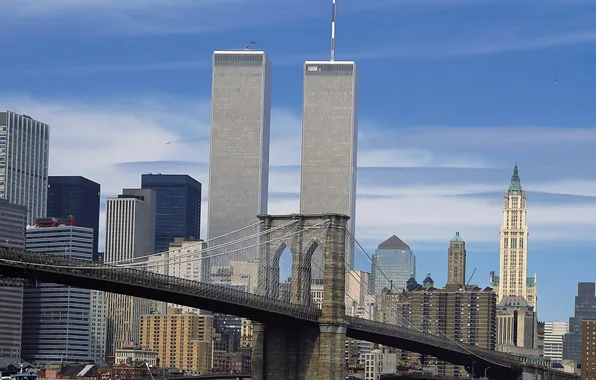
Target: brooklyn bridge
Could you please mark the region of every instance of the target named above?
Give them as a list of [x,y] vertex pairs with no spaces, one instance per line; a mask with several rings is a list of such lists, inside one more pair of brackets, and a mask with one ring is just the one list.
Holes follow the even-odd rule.
[[[363,340],[430,356],[442,361],[465,367],[466,371],[480,377],[485,375],[492,379],[575,379],[575,376],[530,363],[524,358],[458,342],[448,337],[437,327],[432,334],[417,330],[407,321],[395,324],[379,322],[372,316],[363,318],[346,315],[346,301],[351,294],[346,284],[355,282],[367,287],[361,279],[348,279],[356,273],[346,261],[346,252],[360,245],[346,228],[348,216],[335,214],[313,215],[260,215],[258,223],[239,232],[208,243],[198,256],[176,257],[177,263],[201,260],[203,274],[220,263],[249,262],[254,264],[257,281],[243,289],[216,283],[203,276],[201,282],[161,274],[151,266],[167,264],[168,258],[153,260],[145,256],[122,262],[104,264],[10,248],[0,248],[0,275],[5,276],[3,282],[42,281],[145,298],[243,317],[253,321],[252,379],[325,380],[345,380],[347,373],[344,351],[346,338]],[[287,250],[291,251],[289,294],[285,296],[280,281],[280,265],[282,254]],[[320,276],[324,284],[322,303],[318,308],[311,295],[311,281]],[[398,321],[402,318],[396,314],[394,320]],[[385,313],[392,313],[388,306]]]

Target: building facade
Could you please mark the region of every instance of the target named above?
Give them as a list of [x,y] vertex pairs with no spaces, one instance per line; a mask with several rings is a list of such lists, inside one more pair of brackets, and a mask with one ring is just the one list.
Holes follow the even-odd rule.
[[466,256],[465,241],[460,237],[459,232],[456,232],[456,236],[450,240],[450,243],[448,251],[448,278],[447,283],[452,284],[457,284],[461,286],[466,286]]
[[[175,238],[173,242],[170,244],[169,251],[157,255],[153,255],[148,258],[148,270],[157,273],[186,279],[194,281],[201,281],[203,267],[201,257],[202,252],[206,245],[202,240],[188,240],[181,238]],[[165,314],[167,307],[181,309],[183,313],[198,313],[199,309],[194,308],[182,305],[168,304],[158,301],[152,301],[152,310],[159,314]]]
[[47,210],[44,216],[60,218],[66,218],[72,215],[76,221],[76,225],[80,227],[84,227],[93,229],[94,236],[93,249],[93,260],[97,261],[98,257],[99,222],[100,206],[100,184],[81,176],[48,176]]
[[[141,197],[128,196],[116,198],[106,199],[106,237],[104,257],[104,262],[108,264],[113,263],[132,260],[143,261],[138,259],[146,255],[147,246],[152,246],[154,242],[154,236],[147,233],[147,214],[152,209]],[[138,342],[140,337],[140,316],[149,313],[151,305],[149,300],[118,294],[106,293],[107,329],[106,356],[114,355],[115,349],[126,346],[131,341]]]
[[565,335],[563,345],[563,359],[572,360],[576,363],[580,363],[581,358],[582,338],[582,320],[596,320],[596,283],[592,282],[580,282],[578,285],[578,295],[575,297],[574,316],[569,318],[569,333]]
[[256,223],[256,214],[267,214],[268,194],[271,98],[271,64],[264,51],[216,51],[213,55],[213,72],[209,171],[208,238],[211,239]]
[[[420,285],[412,278],[407,292],[389,293],[377,296],[375,308],[375,318],[382,322],[399,325],[406,323],[414,330],[436,335],[445,335],[451,339],[462,343],[490,349],[496,349],[497,321],[496,294],[489,288],[481,289],[477,287],[464,289],[454,284],[449,284],[443,289],[434,288],[432,279],[428,275],[425,281],[426,285]],[[444,376],[461,377],[466,375],[464,367],[438,362],[437,366],[439,375]],[[421,355],[414,353],[402,353],[402,360],[419,361],[423,366]]]
[[0,199],[5,199],[14,204],[25,206],[27,210],[27,225],[33,225],[36,219],[45,216],[47,204],[49,145],[49,139],[50,129],[49,125],[33,119],[29,116],[19,114],[9,111],[0,111]]
[[529,305],[536,309],[537,303],[537,294],[529,294],[527,273],[528,261],[528,245],[527,208],[527,195],[526,190],[522,188],[517,165],[515,165],[509,188],[504,192],[504,200],[503,221],[500,232],[500,274],[498,282],[498,296],[499,302],[503,297],[514,296],[523,297]]
[[251,320],[242,317],[241,322],[241,340],[240,347],[243,348],[251,348],[253,344],[253,324]]
[[[1,340],[0,338],[0,358],[6,357],[20,360],[21,354],[22,314],[23,308],[23,286],[0,286],[0,304],[5,312],[0,312],[0,326],[4,332]],[[13,204],[6,200],[0,198],[0,244],[8,247],[21,249],[25,249],[25,233],[27,213],[26,207]]]
[[143,174],[141,180],[141,189],[153,189],[156,194],[155,241],[155,252],[167,251],[175,238],[200,240],[202,184],[188,175]]
[[370,286],[370,273],[357,270],[349,270],[346,274],[346,295],[345,299],[346,313],[348,315],[355,316],[362,310],[365,303],[366,296],[372,294],[372,290]]
[[581,355],[581,380],[591,380],[596,378],[596,320],[583,319],[581,323],[582,336],[585,337],[582,342]]
[[149,366],[155,367],[159,365],[159,357],[157,352],[149,350],[141,346],[135,344],[135,342],[131,342],[127,345],[122,347],[115,350],[114,358],[115,364],[126,364],[130,365],[134,363],[144,363]]
[[386,290],[406,289],[408,280],[412,275],[415,276],[416,270],[416,259],[409,246],[395,235],[394,235],[379,245],[372,258],[371,275],[372,288],[375,294],[379,294]]
[[89,337],[89,356],[92,361],[97,364],[101,364],[105,363],[106,355],[107,330],[106,297],[106,293],[102,291],[91,290],[91,301]]
[[[304,67],[302,142],[300,203],[300,212],[304,214],[338,213],[350,216],[348,228],[353,234],[355,230],[357,146],[358,138],[358,77],[355,62],[325,61],[306,61]],[[353,269],[354,247],[350,243],[346,252],[348,265]],[[323,261],[320,252],[315,252],[315,260]],[[319,267],[323,268],[321,261]]]
[[[532,277],[527,277],[526,282],[526,293],[529,299],[533,299],[535,303],[538,298],[537,295],[537,286],[536,288],[537,281],[537,277],[535,273]],[[496,275],[494,271],[491,271],[489,278],[490,287],[494,290],[499,298],[499,289],[500,277]],[[530,306],[535,307],[535,304]]]
[[561,322],[552,321],[548,322],[545,322],[544,345],[544,357],[559,361],[563,360],[563,339],[565,335],[569,332],[569,326],[568,322]]
[[155,248],[156,216],[156,192],[151,189],[123,189],[122,194],[117,197],[120,198],[136,198],[144,202],[144,206],[143,233],[144,237],[143,238],[144,244],[142,249],[143,251],[142,255],[146,255],[156,252]]
[[510,346],[528,349],[532,350],[536,350],[536,356],[538,356],[538,322],[536,313],[523,297],[503,297],[497,306],[497,339],[498,349],[502,351],[508,350],[505,346]]
[[376,349],[364,354],[363,353],[364,367],[364,380],[376,380],[380,379],[380,376],[386,374],[395,374],[397,366],[397,354],[388,352],[386,349]]
[[166,315],[142,315],[140,326],[141,330],[140,339],[140,345],[158,353],[160,365],[167,368],[179,368],[197,374],[209,373],[212,367],[212,345],[214,330],[213,316],[206,315],[184,314],[181,309],[169,308]]
[[[34,287],[27,287],[24,292],[22,350],[22,359],[34,363],[86,362],[89,361],[91,293],[90,289],[82,289],[58,284],[38,282]],[[93,229],[78,226],[56,225],[53,218],[42,218],[33,226],[26,230],[26,249],[33,252],[66,256],[76,259],[92,261],[93,255]]]

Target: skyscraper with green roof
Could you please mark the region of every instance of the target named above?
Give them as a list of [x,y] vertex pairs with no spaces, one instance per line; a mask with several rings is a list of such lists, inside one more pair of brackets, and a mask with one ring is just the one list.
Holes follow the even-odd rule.
[[447,284],[457,284],[463,286],[466,284],[466,256],[465,241],[460,236],[459,232],[456,232],[456,236],[451,239],[448,251],[448,277]]

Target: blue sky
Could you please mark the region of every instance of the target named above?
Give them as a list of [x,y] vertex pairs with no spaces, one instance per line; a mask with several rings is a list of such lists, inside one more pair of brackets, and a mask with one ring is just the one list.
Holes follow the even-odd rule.
[[[430,271],[438,284],[445,283],[448,240],[458,231],[468,243],[468,271],[478,268],[473,281],[486,286],[490,269],[498,271],[498,237],[503,198],[515,161],[519,164],[522,183],[529,192],[530,272],[538,275],[540,320],[566,320],[572,313],[577,281],[595,281],[596,175],[592,167],[596,137],[596,77],[591,70],[596,59],[596,0],[338,0],[337,59],[356,60],[360,74],[360,133],[358,185],[357,237],[370,250],[394,233],[410,244],[418,259],[418,279]],[[117,194],[123,187],[139,186],[141,172],[188,173],[207,185],[211,51],[217,49],[242,48],[252,41],[269,54],[274,66],[270,195],[270,213],[288,213],[298,210],[302,73],[303,60],[328,59],[331,4],[317,0],[288,1],[258,0],[0,0],[1,5],[11,16],[0,23],[0,107],[22,112],[52,124],[51,175],[84,175],[101,183],[104,197]]]

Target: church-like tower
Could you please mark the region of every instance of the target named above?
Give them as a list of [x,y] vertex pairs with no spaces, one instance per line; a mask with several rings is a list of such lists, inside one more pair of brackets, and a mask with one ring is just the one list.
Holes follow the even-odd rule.
[[536,294],[528,289],[536,284],[528,284],[527,271],[528,259],[527,255],[528,250],[527,205],[527,192],[522,188],[517,165],[515,165],[509,188],[504,192],[504,199],[503,222],[500,231],[500,272],[498,290],[498,301],[507,296],[515,296],[524,297],[530,306],[536,307]]

